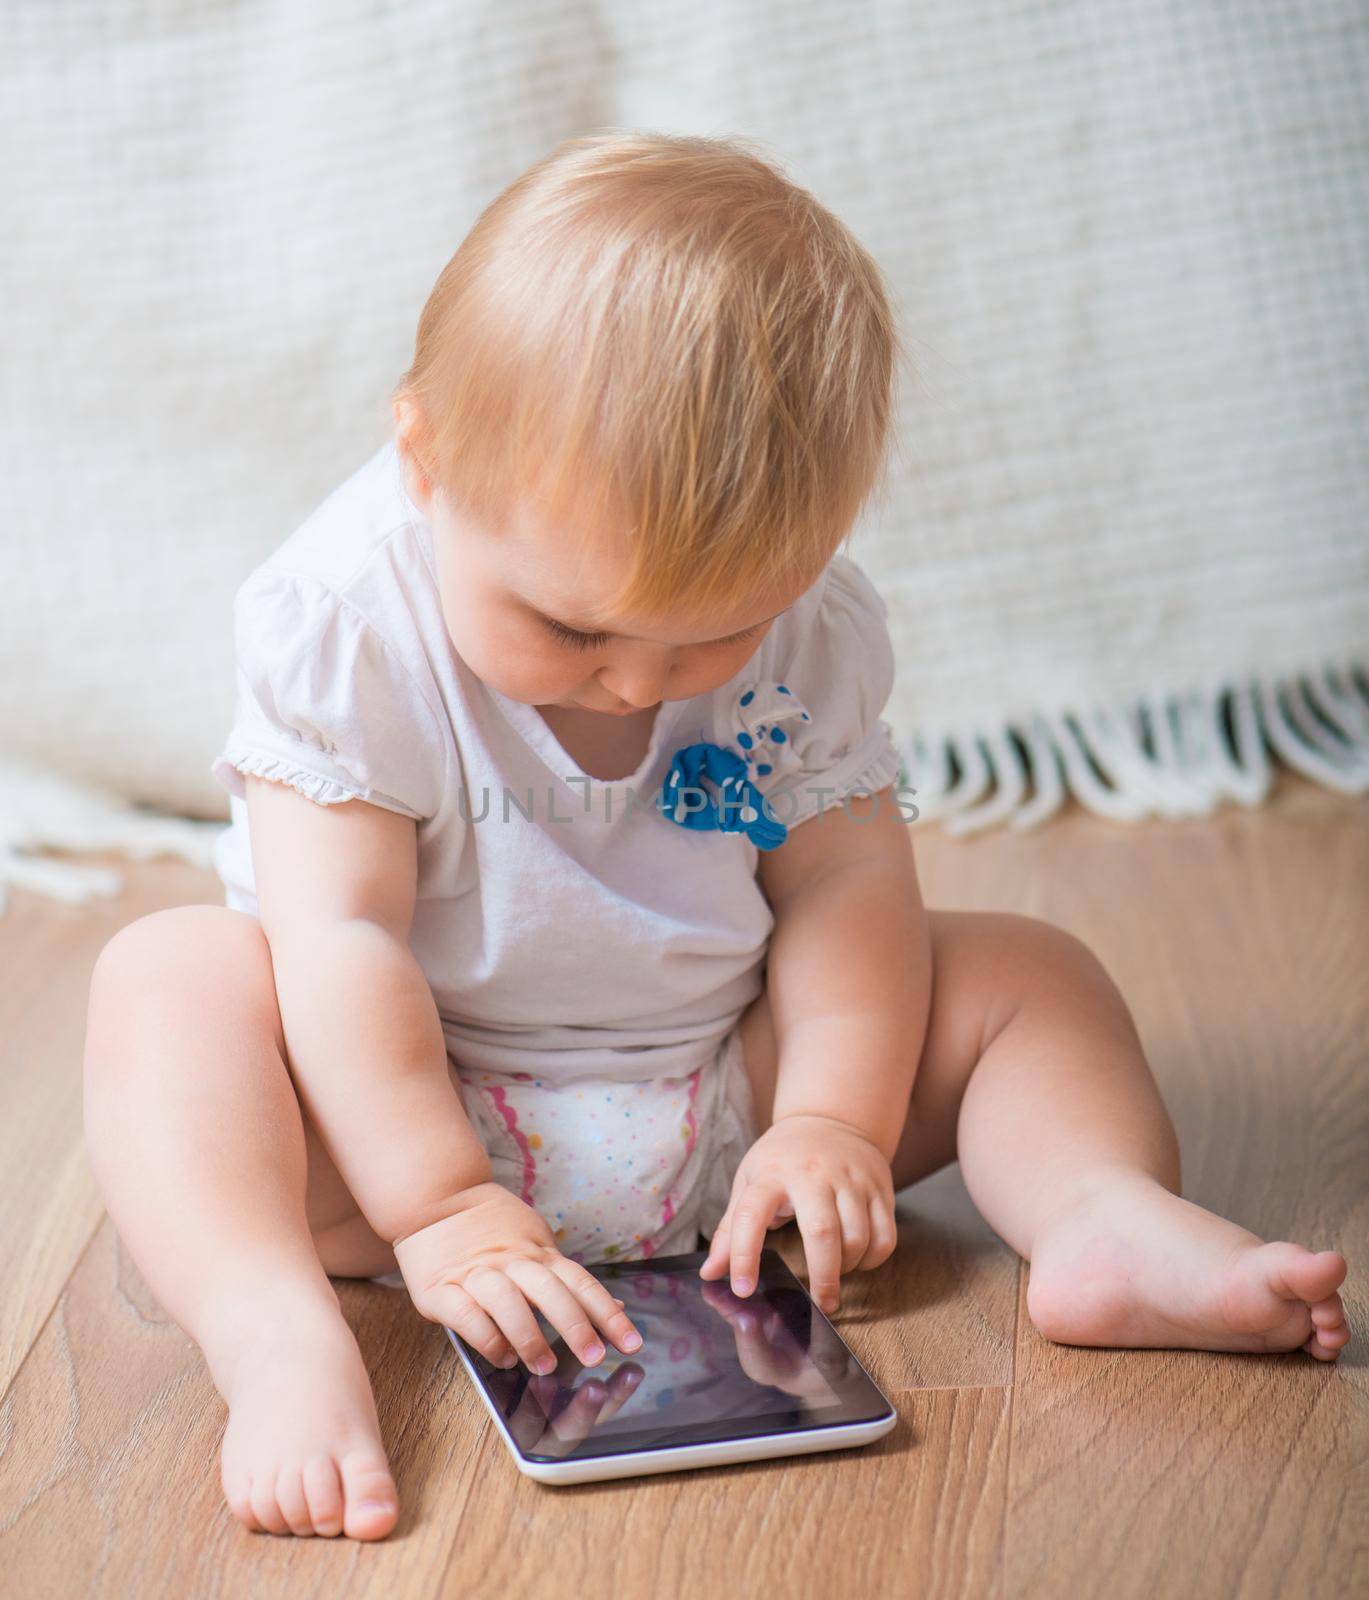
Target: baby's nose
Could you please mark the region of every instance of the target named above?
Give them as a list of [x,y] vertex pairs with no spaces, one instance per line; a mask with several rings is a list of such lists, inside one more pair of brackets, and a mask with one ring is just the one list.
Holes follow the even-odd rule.
[[629,670],[620,669],[601,676],[600,681],[607,692],[620,700],[645,710],[661,700],[667,676],[667,671]]

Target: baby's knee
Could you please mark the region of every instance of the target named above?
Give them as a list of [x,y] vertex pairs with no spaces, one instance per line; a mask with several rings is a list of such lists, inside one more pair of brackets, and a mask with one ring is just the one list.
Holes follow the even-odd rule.
[[221,906],[192,905],[161,909],[137,919],[121,928],[104,946],[96,962],[93,977],[103,988],[155,982],[170,972],[193,970],[205,960],[211,947],[238,946],[241,953],[249,952],[253,941],[263,939],[255,919]]
[[996,929],[996,987],[1001,998],[1008,1000],[1003,1015],[1019,1014],[1025,1009],[1065,1009],[1078,1016],[1080,1007],[1129,1017],[1123,997],[1101,960],[1087,943],[1073,933],[1043,919],[1015,913],[997,913],[994,918]]
[[1107,978],[1106,970],[1092,948],[1081,938],[1056,924],[1040,918],[1014,913],[999,913],[1017,961],[1039,979],[1051,979],[1067,983],[1083,981],[1092,982]]
[[257,919],[244,913],[214,905],[188,905],[155,911],[124,926],[104,945],[93,968],[89,997],[90,1026],[149,1007],[161,1012],[182,1008],[193,1008],[203,1017],[205,1007],[215,1009],[230,997],[238,1006],[261,1002],[264,1017],[270,1020],[275,1009],[274,979],[269,950]]

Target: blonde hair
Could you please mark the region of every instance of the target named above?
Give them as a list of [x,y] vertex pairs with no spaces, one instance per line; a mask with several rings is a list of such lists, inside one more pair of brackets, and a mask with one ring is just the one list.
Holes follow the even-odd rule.
[[848,533],[885,467],[900,347],[886,286],[878,265],[840,220],[759,154],[751,140],[608,129],[565,140],[490,201],[442,271],[421,314],[413,362],[391,396],[414,404],[406,440],[424,474],[457,504],[494,527],[504,526],[514,500],[527,500],[554,526],[621,529],[631,550],[629,576],[609,609],[632,615],[700,614],[819,572]]

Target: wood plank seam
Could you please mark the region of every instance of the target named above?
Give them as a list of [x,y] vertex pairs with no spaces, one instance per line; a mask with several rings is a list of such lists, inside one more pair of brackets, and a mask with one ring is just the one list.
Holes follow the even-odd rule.
[[16,1364],[9,1380],[0,1394],[0,1407],[8,1399],[33,1352],[39,1345],[69,1286],[96,1240],[107,1218],[108,1213],[102,1210],[86,1242],[74,1259],[70,1270],[59,1286],[42,1321],[35,1329],[26,1349]]

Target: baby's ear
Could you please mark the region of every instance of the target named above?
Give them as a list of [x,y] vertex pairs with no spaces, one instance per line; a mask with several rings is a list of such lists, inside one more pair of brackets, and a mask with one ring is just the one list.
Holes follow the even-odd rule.
[[416,401],[404,394],[393,399],[392,410],[396,441],[402,456],[411,457],[414,453],[414,446],[423,430],[423,414]]
[[392,402],[392,410],[395,427],[395,440],[406,490],[411,500],[426,511],[433,489],[431,481],[423,470],[415,446],[422,433],[423,421],[422,413],[414,401],[401,396]]

